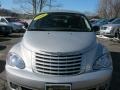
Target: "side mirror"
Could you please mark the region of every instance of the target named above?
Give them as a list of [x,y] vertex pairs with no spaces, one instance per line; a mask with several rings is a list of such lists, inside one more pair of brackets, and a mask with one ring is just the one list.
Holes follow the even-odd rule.
[[92,28],[94,32],[96,32],[100,30],[100,27],[98,26],[93,26]]

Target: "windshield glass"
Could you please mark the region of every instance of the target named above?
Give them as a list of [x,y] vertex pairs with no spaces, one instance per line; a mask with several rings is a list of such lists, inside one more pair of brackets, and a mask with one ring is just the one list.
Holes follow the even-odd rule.
[[100,19],[102,20],[98,20],[97,23],[98,24],[104,24],[108,22],[108,20],[106,19]]
[[39,30],[39,31],[43,30],[48,31],[82,31],[89,32],[91,31],[91,27],[86,18],[83,16],[79,14],[67,13],[43,13],[35,17],[29,27],[29,30],[34,31]]
[[120,24],[120,19],[114,19],[116,20],[112,21],[112,24]]
[[21,21],[19,19],[15,18],[7,18],[5,19],[9,22],[16,22]]

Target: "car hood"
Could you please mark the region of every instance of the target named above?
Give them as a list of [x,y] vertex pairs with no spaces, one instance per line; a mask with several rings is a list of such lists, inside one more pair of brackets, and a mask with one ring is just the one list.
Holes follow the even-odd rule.
[[96,37],[94,32],[69,32],[55,31],[57,32],[53,31],[50,32],[46,31],[27,31],[24,36],[22,40],[22,44],[20,45],[22,45],[26,48],[32,51],[40,51],[55,52],[71,52],[82,51],[80,52],[88,50],[88,48],[91,48],[95,46],[96,44]]
[[93,28],[95,26],[100,26],[104,24],[101,23],[96,23],[92,24]]
[[120,24],[107,24],[105,25],[101,26],[103,27],[113,27],[120,26]]
[[18,25],[16,26],[21,26],[24,25],[19,22],[12,22],[11,24]]

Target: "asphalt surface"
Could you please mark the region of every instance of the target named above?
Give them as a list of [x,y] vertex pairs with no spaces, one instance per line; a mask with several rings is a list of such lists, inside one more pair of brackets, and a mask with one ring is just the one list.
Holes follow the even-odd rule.
[[20,42],[21,38],[22,38],[23,34],[19,33],[17,34],[11,34],[11,35],[7,37],[2,37],[4,36],[0,35],[0,90],[9,90],[7,89],[6,76],[5,71],[5,67],[6,61],[5,63],[6,57],[6,56],[11,47],[18,42]]
[[100,43],[107,47],[111,54],[113,62],[113,73],[110,87],[110,90],[120,90],[120,41],[118,41],[115,39],[98,39],[99,42],[102,42]]
[[[120,90],[120,42],[118,42],[118,41],[114,39],[113,41],[113,39],[105,38],[99,38],[98,41],[105,46],[106,46],[111,53],[113,61],[113,69],[114,67],[113,72],[113,76],[111,81],[110,90]],[[19,34],[21,33],[17,34],[13,34],[7,37],[0,36],[0,90],[6,90],[6,85],[7,87],[6,83],[5,70],[4,72],[5,68],[5,59],[8,52],[11,47],[18,42],[20,42],[21,38],[22,38],[23,34]]]

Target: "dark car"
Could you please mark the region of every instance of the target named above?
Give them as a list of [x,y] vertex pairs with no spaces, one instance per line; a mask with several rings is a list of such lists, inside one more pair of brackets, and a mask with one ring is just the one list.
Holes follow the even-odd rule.
[[0,23],[0,34],[6,36],[7,36],[12,33],[12,27],[5,23],[1,22]]
[[26,21],[19,19],[16,18],[16,22],[18,22],[24,25],[26,29],[28,27],[28,23]]

